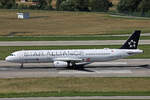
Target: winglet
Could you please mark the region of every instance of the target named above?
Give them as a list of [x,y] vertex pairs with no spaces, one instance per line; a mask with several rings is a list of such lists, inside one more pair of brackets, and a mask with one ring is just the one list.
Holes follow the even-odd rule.
[[136,30],[129,38],[120,49],[137,49],[138,44],[141,32],[140,30]]

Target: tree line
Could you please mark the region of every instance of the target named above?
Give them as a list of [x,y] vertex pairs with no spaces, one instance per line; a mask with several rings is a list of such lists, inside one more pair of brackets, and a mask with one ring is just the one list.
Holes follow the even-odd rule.
[[[108,0],[57,0],[56,5],[56,10],[63,11],[108,11],[111,6],[112,8],[112,2],[111,2]],[[51,4],[52,0],[38,0],[39,4],[38,2],[38,5],[29,5],[31,6],[21,4],[17,5],[15,0],[0,0],[0,8],[11,9],[15,8],[18,9],[16,8],[25,9],[34,9],[49,10],[53,10],[52,6]]]
[[113,6],[112,4],[113,3],[108,0],[57,0],[56,7],[57,10],[64,11],[92,11],[101,12],[105,12],[109,10],[109,8]]
[[36,9],[47,10],[51,10],[52,8],[51,4],[52,0],[31,0],[35,2],[37,1],[40,2],[36,5],[32,5],[18,4],[17,5],[16,0],[0,0],[0,8],[11,9]]
[[[113,6],[112,2],[109,0],[57,0],[56,5],[56,6],[55,10],[64,11],[86,11],[101,12],[105,12],[109,11],[109,8]],[[150,13],[150,0],[120,0],[120,1],[117,6],[117,11],[121,13],[132,13],[139,12],[143,15],[147,14],[145,13]],[[51,3],[52,3],[52,0],[33,0],[39,2],[38,5],[33,5],[29,6],[25,5],[17,5],[15,0],[0,0],[0,8],[13,9],[11,8],[18,9],[36,9],[49,10],[53,10]]]
[[122,13],[134,13],[138,12],[139,13],[143,16],[147,13],[149,13],[150,15],[150,0],[120,0],[120,1],[117,7],[118,11]]

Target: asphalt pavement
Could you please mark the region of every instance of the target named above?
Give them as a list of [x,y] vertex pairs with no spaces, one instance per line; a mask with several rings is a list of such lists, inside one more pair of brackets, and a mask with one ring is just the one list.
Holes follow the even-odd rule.
[[147,100],[145,99],[149,100],[150,98],[150,96],[85,96],[79,97],[81,96],[76,96],[74,97],[37,97],[23,98],[0,98],[0,100],[95,100],[104,99],[102,100],[107,99],[107,100],[110,99],[117,100],[117,99],[121,100],[126,99],[124,100],[130,99],[131,100],[132,99],[137,100],[142,99]]
[[33,77],[37,78],[44,77],[150,77],[150,59],[123,59],[119,60],[110,62],[98,62],[87,65],[83,68],[78,68],[74,70],[70,69],[62,68],[54,68],[52,63],[40,63],[24,64],[24,68],[20,68],[20,64],[9,63],[4,61],[0,61],[0,78],[29,78]]
[[[0,46],[61,46],[76,45],[122,45],[124,44],[126,40],[91,40],[93,41],[89,40],[91,41],[6,41],[0,42]],[[139,43],[140,45],[149,44],[150,44],[150,40],[140,40]]]

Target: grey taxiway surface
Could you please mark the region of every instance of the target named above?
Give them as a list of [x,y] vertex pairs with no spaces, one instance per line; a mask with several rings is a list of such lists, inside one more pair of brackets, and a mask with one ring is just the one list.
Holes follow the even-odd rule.
[[[123,59],[119,60],[110,62],[94,63],[89,65],[84,68],[86,69],[71,70],[60,68],[52,68],[52,64],[48,63],[44,64],[43,63],[39,64],[25,64],[25,68],[21,69],[19,68],[20,64],[18,64],[8,63],[4,61],[0,61],[0,78],[21,78],[40,77],[150,77],[150,59]],[[76,96],[74,97],[41,97],[17,98],[0,98],[0,100],[92,100],[97,99],[95,100],[104,99],[116,99],[114,100],[121,99],[119,100],[126,99],[150,99],[150,96],[86,96]]]
[[[66,45],[123,45],[121,44],[125,43],[126,40],[91,40],[93,41],[89,40],[91,41],[8,41],[0,42],[0,46],[58,46],[63,45],[61,46]],[[140,40],[139,43],[140,45],[145,44],[150,44],[150,40]]]
[[75,97],[42,97],[36,98],[38,97],[34,98],[0,98],[0,100],[97,100],[104,99],[102,100],[106,99],[117,100],[117,99],[121,100],[126,99],[124,100],[131,99],[137,100],[140,99],[145,99],[143,100],[148,99],[149,100],[150,98],[150,96],[91,96],[83,97],[77,96]]
[[74,70],[72,70],[64,68],[53,68],[51,63],[30,64],[26,64],[25,63],[24,68],[20,69],[20,64],[16,64],[10,63],[4,61],[0,61],[0,78],[21,78],[40,77],[150,77],[150,59],[122,59],[120,60],[119,60],[111,62],[105,62],[93,63],[89,65],[85,66],[85,68],[81,68]]

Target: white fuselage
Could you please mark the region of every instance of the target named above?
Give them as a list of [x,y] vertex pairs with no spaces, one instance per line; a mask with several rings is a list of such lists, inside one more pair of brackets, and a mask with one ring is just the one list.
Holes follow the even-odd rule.
[[102,62],[115,60],[127,57],[132,55],[137,54],[143,53],[143,50],[135,49],[81,49],[77,50],[30,50],[18,51],[11,54],[10,56],[6,57],[6,61],[10,62],[19,63],[48,63],[56,61],[66,61],[83,62],[90,62],[88,63],[97,62]]

